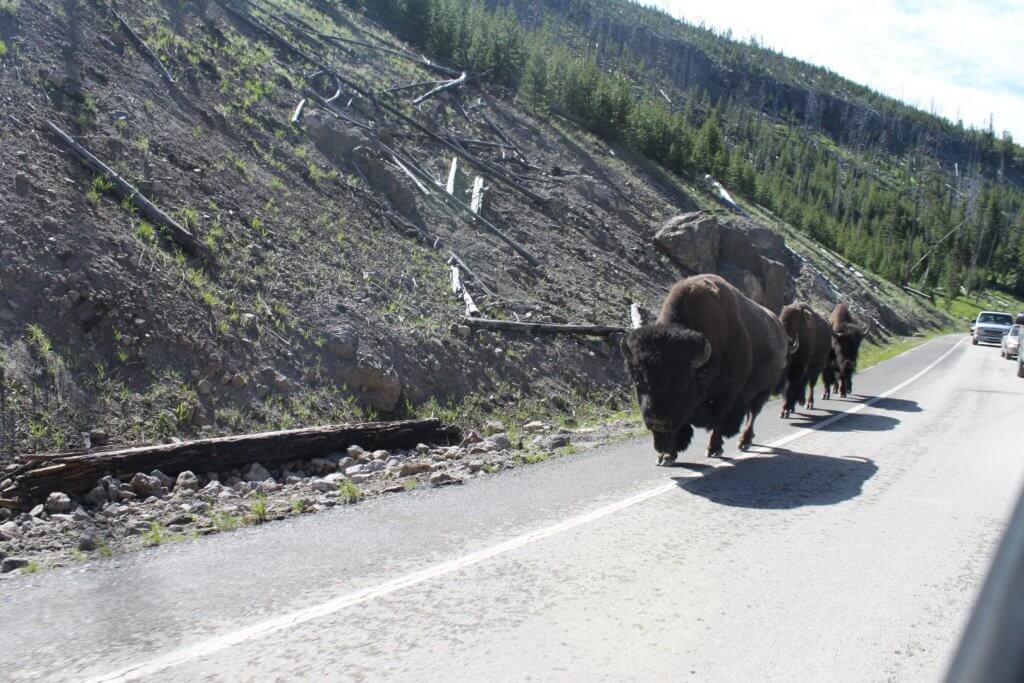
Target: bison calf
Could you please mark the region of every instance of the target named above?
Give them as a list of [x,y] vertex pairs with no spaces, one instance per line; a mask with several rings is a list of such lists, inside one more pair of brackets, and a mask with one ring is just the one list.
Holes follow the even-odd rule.
[[746,415],[748,423],[739,443],[742,450],[749,447],[754,437],[753,422],[782,377],[787,355],[787,338],[779,318],[718,276],[705,274],[678,281],[666,298],[657,321],[632,332],[622,341],[622,350],[635,385],[640,408],[663,465],[673,463],[679,451],[685,450],[692,439],[694,426],[712,431],[706,454],[711,457],[723,454],[723,438],[738,434]]
[[832,331],[829,322],[806,304],[795,303],[783,308],[780,318],[789,338],[791,351],[784,379],[785,386],[783,408],[780,416],[787,419],[794,410],[797,404],[804,405],[811,411],[814,407],[814,388],[819,377],[826,369],[831,348]]

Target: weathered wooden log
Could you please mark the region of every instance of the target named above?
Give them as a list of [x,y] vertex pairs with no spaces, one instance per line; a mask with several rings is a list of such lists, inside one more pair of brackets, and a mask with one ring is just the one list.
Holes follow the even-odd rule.
[[440,93],[459,87],[467,81],[468,75],[464,70],[459,77],[452,79],[441,84],[424,94],[413,100],[413,104],[417,105],[430,98],[435,96]]
[[437,418],[417,420],[336,425],[204,439],[179,443],[134,447],[96,452],[76,452],[29,456],[41,465],[15,478],[15,489],[25,501],[38,501],[55,490],[79,496],[91,489],[99,478],[108,475],[127,477],[138,471],[147,472],[156,469],[172,477],[185,470],[197,472],[221,471],[259,462],[265,466],[322,456],[357,444],[368,450],[415,447],[419,443],[451,444],[457,442],[461,436],[457,428],[443,425]]
[[424,81],[422,82],[412,83],[394,87],[378,91],[378,94],[389,94],[422,87],[429,86],[433,87],[444,83],[447,81]]
[[162,62],[156,54],[141,37],[127,22],[118,12],[111,7],[110,11],[133,43],[157,68],[164,79],[172,89],[176,89],[176,82]]
[[458,173],[458,156],[452,157],[446,187],[446,192],[450,195],[455,196],[456,184]]
[[149,200],[137,189],[110,167],[101,161],[64,131],[48,119],[44,119],[45,126],[64,142],[67,147],[78,159],[98,173],[105,175],[112,185],[115,192],[120,199],[129,199],[144,216],[166,228],[169,237],[189,255],[212,261],[213,257],[208,248],[189,231],[174,220]]
[[627,332],[626,328],[614,326],[571,324],[543,323],[518,322],[474,317],[464,317],[464,323],[471,327],[528,333],[539,333],[562,334],[585,336],[597,336],[606,337]]
[[473,213],[479,215],[483,209],[484,191],[484,179],[478,175],[474,180],[470,208]]
[[301,117],[303,111],[306,104],[307,100],[306,98],[302,98],[297,105],[294,111],[293,115],[291,119],[291,123],[294,124],[298,123]]

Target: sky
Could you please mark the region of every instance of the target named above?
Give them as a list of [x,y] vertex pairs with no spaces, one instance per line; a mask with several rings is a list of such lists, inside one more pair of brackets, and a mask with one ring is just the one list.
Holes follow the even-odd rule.
[[1007,129],[1018,143],[1024,142],[1024,0],[778,0],[642,0],[642,4],[657,6],[684,20],[720,31],[731,29],[733,38],[743,40],[755,35],[762,44],[791,56],[826,67],[850,79],[928,111],[981,128],[987,127],[991,114],[997,136]]

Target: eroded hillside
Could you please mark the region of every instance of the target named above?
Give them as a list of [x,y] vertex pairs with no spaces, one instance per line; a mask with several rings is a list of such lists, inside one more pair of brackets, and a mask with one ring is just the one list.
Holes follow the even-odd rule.
[[[82,432],[121,443],[417,413],[435,413],[472,421],[491,411],[586,413],[628,405],[624,373],[616,345],[603,339],[473,332],[460,325],[464,304],[451,291],[449,261],[455,254],[468,289],[484,315],[498,319],[627,325],[630,302],[653,308],[683,270],[652,241],[657,227],[676,214],[707,208],[728,215],[702,187],[588,135],[566,118],[534,116],[503,89],[468,73],[465,84],[416,100],[462,72],[427,61],[361,16],[332,3],[295,1],[122,2],[116,16],[105,3],[80,0],[21,0],[0,15],[0,82],[4,213],[0,217],[0,347],[3,353],[6,451],[33,452],[82,445]],[[842,297],[879,324],[878,333],[908,334],[949,320],[887,283],[854,270],[755,206],[745,205],[757,223],[787,238],[785,261],[790,293],[826,308]],[[75,160],[43,123],[49,118],[196,235],[210,252],[208,260],[182,254],[166,231],[114,196],[110,183]],[[477,176],[485,186],[480,221],[464,209]],[[460,158],[453,203],[445,191],[454,155]],[[500,238],[497,231],[536,260],[535,264]]]

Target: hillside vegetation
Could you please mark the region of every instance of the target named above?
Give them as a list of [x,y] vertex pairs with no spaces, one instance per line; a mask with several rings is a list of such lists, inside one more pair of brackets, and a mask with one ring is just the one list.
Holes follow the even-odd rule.
[[971,292],[992,285],[1024,293],[1023,153],[1007,132],[997,138],[994,130],[969,130],[856,85],[834,74],[752,44],[739,43],[623,0],[515,0],[485,3],[475,0],[387,0],[366,5],[382,21],[439,59],[463,65],[514,88],[537,110],[569,114],[609,141],[620,141],[677,173],[696,178],[708,172],[738,193],[762,205],[852,261],[894,281],[955,292],[962,286]]
[[[615,339],[476,332],[463,324],[464,300],[450,289],[450,263],[455,263],[483,316],[507,321],[627,325],[633,301],[653,310],[684,269],[654,246],[654,232],[669,217],[699,209],[717,213],[722,225],[786,238],[772,254],[786,274],[785,292],[825,311],[842,299],[873,324],[875,341],[946,328],[954,322],[941,308],[899,289],[908,264],[960,224],[909,279],[922,287],[999,285],[1019,289],[1020,197],[1008,169],[1002,181],[992,166],[995,147],[951,175],[946,159],[923,152],[911,163],[889,148],[858,145],[695,80],[684,88],[673,79],[669,52],[641,52],[637,36],[657,34],[724,69],[725,58],[700,42],[686,43],[687,29],[643,10],[629,36],[601,17],[634,8],[601,3],[486,3],[457,0],[346,3],[321,0],[145,0],[114,5],[94,0],[22,0],[0,4],[1,169],[0,278],[1,454],[30,453],[109,442],[128,443],[394,416],[431,415],[477,424],[494,414],[518,423],[537,417],[577,424],[616,414],[632,402]],[[174,235],[116,194],[111,179],[84,167],[45,123],[61,127],[168,213],[203,245],[193,256]],[[703,177],[706,172],[726,183],[746,217],[727,211]],[[485,188],[481,212],[473,218],[465,207],[477,177]],[[973,133],[934,129],[982,149]]]

